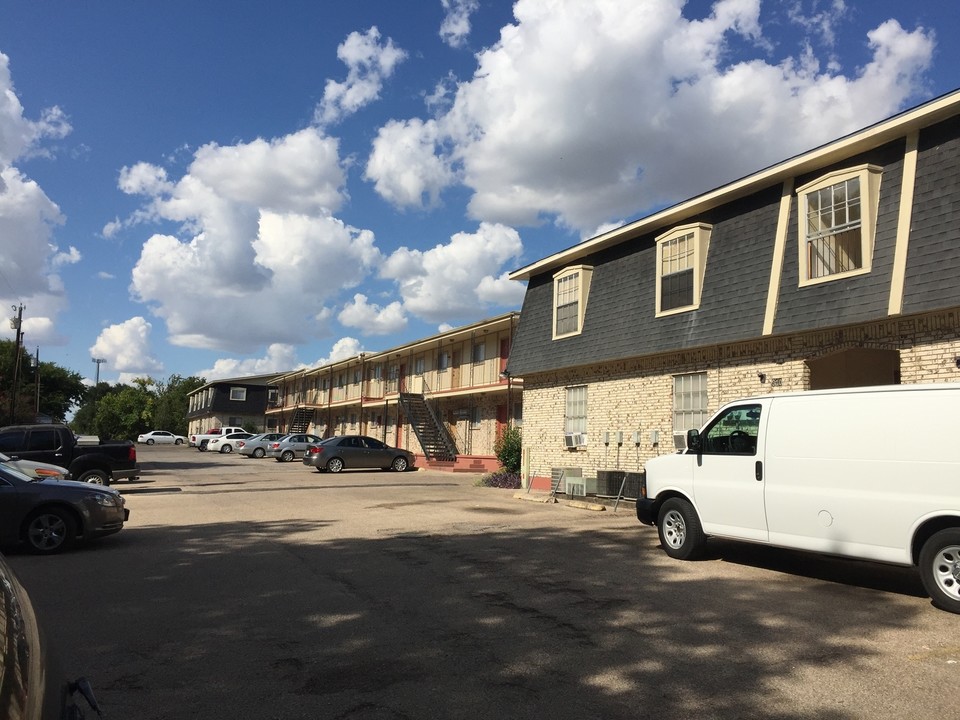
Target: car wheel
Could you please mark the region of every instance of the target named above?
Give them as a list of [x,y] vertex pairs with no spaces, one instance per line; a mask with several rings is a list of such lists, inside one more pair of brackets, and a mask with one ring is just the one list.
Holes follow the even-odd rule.
[[326,463],[326,468],[329,472],[334,473],[338,473],[344,468],[344,464],[341,458],[332,458]]
[[398,472],[405,472],[408,468],[408,462],[406,458],[402,456],[397,456],[393,461],[391,466],[393,471]]
[[286,450],[281,453],[280,458],[281,462],[289,462],[293,460],[296,454],[291,450]]
[[73,516],[66,510],[59,508],[49,508],[40,510],[30,515],[24,526],[23,538],[30,552],[37,554],[51,554],[59,552],[67,548],[75,540],[77,529],[76,522]]
[[181,445],[183,444],[183,440],[181,439],[176,439],[175,441],[175,445]]
[[110,483],[110,477],[104,470],[94,469],[83,473],[76,479],[80,482],[84,482],[92,484],[104,485],[108,486]]
[[149,438],[146,440],[146,444],[149,445],[153,445],[155,444],[155,440],[153,438]]
[[255,458],[263,458],[265,455],[265,450],[262,448],[257,448],[253,450],[252,455]]
[[960,529],[952,528],[937,532],[924,543],[919,558],[919,568],[923,584],[935,606],[953,613],[960,613]]
[[706,540],[701,524],[694,508],[687,500],[680,498],[672,498],[663,503],[658,518],[658,532],[663,549],[670,557],[687,560],[695,559],[703,553]]
[[226,454],[231,453],[233,449],[231,445],[228,444],[221,447],[219,452],[222,454]]

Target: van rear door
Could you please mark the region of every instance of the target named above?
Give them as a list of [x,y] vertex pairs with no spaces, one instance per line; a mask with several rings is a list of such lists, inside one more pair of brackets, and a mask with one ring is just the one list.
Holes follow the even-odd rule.
[[764,475],[762,445],[769,400],[752,400],[724,408],[701,432],[701,447],[693,468],[694,497],[704,531],[709,534],[760,541],[769,540],[764,501]]

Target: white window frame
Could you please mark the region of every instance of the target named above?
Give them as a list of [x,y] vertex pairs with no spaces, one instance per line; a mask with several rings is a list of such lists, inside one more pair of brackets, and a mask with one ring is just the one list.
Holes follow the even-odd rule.
[[[578,335],[582,332],[585,313],[594,267],[586,265],[576,265],[567,267],[554,274],[553,293],[553,307],[552,336],[554,340]],[[576,329],[570,331],[558,332],[558,309],[575,304]],[[576,279],[576,286],[572,291],[572,297],[568,289]]]
[[237,401],[241,402],[246,401],[247,391],[246,387],[231,387],[229,393],[229,399],[232,401]]
[[565,388],[564,434],[581,434],[586,435],[587,431],[588,409],[588,385],[578,385]]
[[470,411],[470,429],[475,430],[480,429],[482,422],[482,415],[480,406],[473,406]]
[[[872,268],[872,262],[882,169],[875,165],[866,164],[835,171],[797,188],[798,206],[798,228],[799,286],[804,287],[869,273]],[[860,240],[861,263],[859,267],[844,271],[824,274],[818,277],[810,277],[810,245],[816,238],[813,233],[808,233],[809,198],[815,193],[854,180],[859,180]],[[847,229],[856,229],[855,224]]]
[[425,359],[422,355],[414,358],[414,376],[422,376],[425,371]]
[[675,435],[686,435],[687,429],[700,429],[709,418],[708,401],[708,380],[706,372],[679,374],[673,377],[673,431]]
[[[656,258],[656,317],[663,317],[698,309],[700,305],[706,260],[713,225],[702,223],[692,223],[676,227],[656,238],[657,247]],[[662,309],[663,297],[662,290],[664,279],[689,270],[692,274],[692,303],[664,310]],[[682,256],[673,257],[672,253],[676,249]]]

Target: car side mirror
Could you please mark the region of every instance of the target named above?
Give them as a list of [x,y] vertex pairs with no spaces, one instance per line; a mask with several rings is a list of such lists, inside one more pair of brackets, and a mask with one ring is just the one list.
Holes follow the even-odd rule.
[[687,437],[686,442],[688,451],[694,452],[699,454],[702,450],[702,439],[698,429],[692,429],[687,431]]

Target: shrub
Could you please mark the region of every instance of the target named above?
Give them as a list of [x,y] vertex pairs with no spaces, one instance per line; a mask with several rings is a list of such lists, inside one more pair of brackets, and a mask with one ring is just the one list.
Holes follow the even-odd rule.
[[485,474],[479,478],[476,484],[480,486],[510,489],[521,489],[521,478],[519,473],[509,471],[502,467],[501,469],[492,473]]
[[495,453],[502,467],[509,472],[516,474],[520,471],[522,459],[522,433],[520,427],[512,426],[504,429],[497,439],[494,446]]

